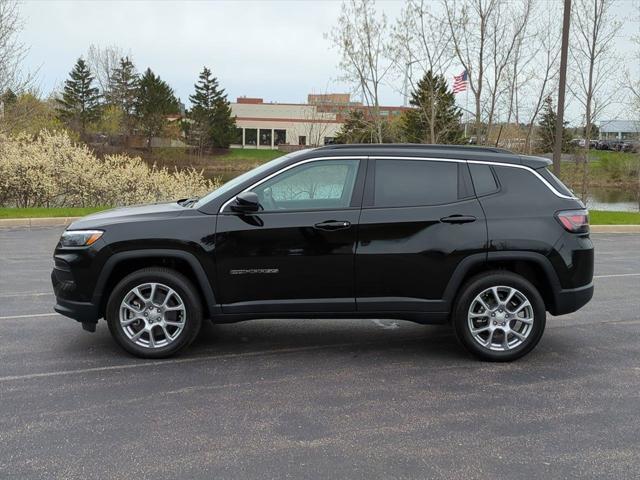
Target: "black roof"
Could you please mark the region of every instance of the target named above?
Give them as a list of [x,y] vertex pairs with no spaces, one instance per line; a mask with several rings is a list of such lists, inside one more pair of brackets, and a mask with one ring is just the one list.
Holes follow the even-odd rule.
[[405,144],[333,144],[313,149],[312,152],[343,153],[366,156],[403,156],[407,157],[430,156],[454,159],[509,163],[523,165],[535,168],[542,168],[551,164],[550,160],[542,157],[528,156],[518,154],[505,149],[495,147],[475,146],[451,145]]

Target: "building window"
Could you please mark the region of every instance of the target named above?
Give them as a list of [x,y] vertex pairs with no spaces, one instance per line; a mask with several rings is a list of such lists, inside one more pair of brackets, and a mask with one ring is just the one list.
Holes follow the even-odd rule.
[[306,145],[306,136],[299,136],[298,139],[298,145]]
[[243,141],[243,129],[241,128],[236,128],[235,131],[235,135],[233,143],[232,141],[233,144],[242,145]]
[[271,146],[272,133],[271,129],[260,129],[260,146]]
[[248,128],[246,129],[245,130],[245,144],[248,145],[257,145],[257,129],[253,128]]
[[275,129],[274,132],[274,145],[278,146],[276,145],[286,144],[286,130],[280,129]]

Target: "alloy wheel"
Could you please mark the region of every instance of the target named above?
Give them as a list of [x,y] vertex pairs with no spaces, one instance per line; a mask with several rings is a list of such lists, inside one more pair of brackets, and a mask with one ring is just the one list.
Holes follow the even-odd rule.
[[467,320],[469,330],[474,340],[483,347],[493,351],[511,351],[524,343],[532,332],[534,320],[534,312],[530,301],[521,291],[509,286],[495,286],[486,289],[479,293],[471,303],[468,313]]
[[124,296],[119,309],[119,319],[120,325],[127,338],[134,343],[145,348],[155,349],[168,346],[178,338],[184,329],[186,316],[186,307],[180,295],[173,289],[161,283],[144,283],[133,288]]

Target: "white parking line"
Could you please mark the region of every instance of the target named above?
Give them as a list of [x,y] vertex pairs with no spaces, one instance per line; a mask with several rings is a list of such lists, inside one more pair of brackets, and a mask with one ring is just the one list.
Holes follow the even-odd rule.
[[53,292],[14,292],[16,293],[0,294],[0,298],[22,297],[29,296],[46,296],[53,295]]
[[623,274],[619,274],[601,275],[596,275],[592,278],[596,279],[605,278],[621,277],[640,276],[640,273],[627,273]]
[[58,314],[54,312],[50,312],[52,313],[48,313],[32,314],[24,315],[4,316],[0,317],[0,320],[10,320],[14,319],[31,318],[44,317],[53,316],[57,316]]
[[399,328],[399,326],[397,322],[393,321],[389,324],[388,325],[382,322],[381,320],[377,319],[372,319],[371,321],[379,327],[383,329],[395,329]]
[[149,361],[136,363],[68,370],[16,375],[0,377],[0,382],[69,375],[140,368],[165,365],[172,365],[197,362],[210,360],[249,357],[294,353],[317,350],[350,347],[356,345],[360,346],[365,345],[383,343],[377,340],[376,342],[350,342],[331,344],[315,345],[248,352],[223,354],[206,355],[190,358],[174,359],[155,361]]

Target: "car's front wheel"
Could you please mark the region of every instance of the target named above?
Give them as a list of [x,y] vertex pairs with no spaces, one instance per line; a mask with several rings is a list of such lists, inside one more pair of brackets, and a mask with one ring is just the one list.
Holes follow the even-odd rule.
[[527,280],[519,275],[508,272],[497,271],[477,276],[465,284],[454,307],[453,322],[457,338],[467,350],[483,360],[496,361],[512,361],[524,356],[536,346],[543,334],[546,321],[546,315],[544,301],[536,288]]
[[164,358],[174,354],[191,343],[199,331],[202,318],[202,306],[196,290],[190,281],[183,275],[176,271],[164,268],[148,268],[131,273],[120,281],[112,291],[107,304],[106,317],[111,334],[120,346],[130,353],[143,358]]

